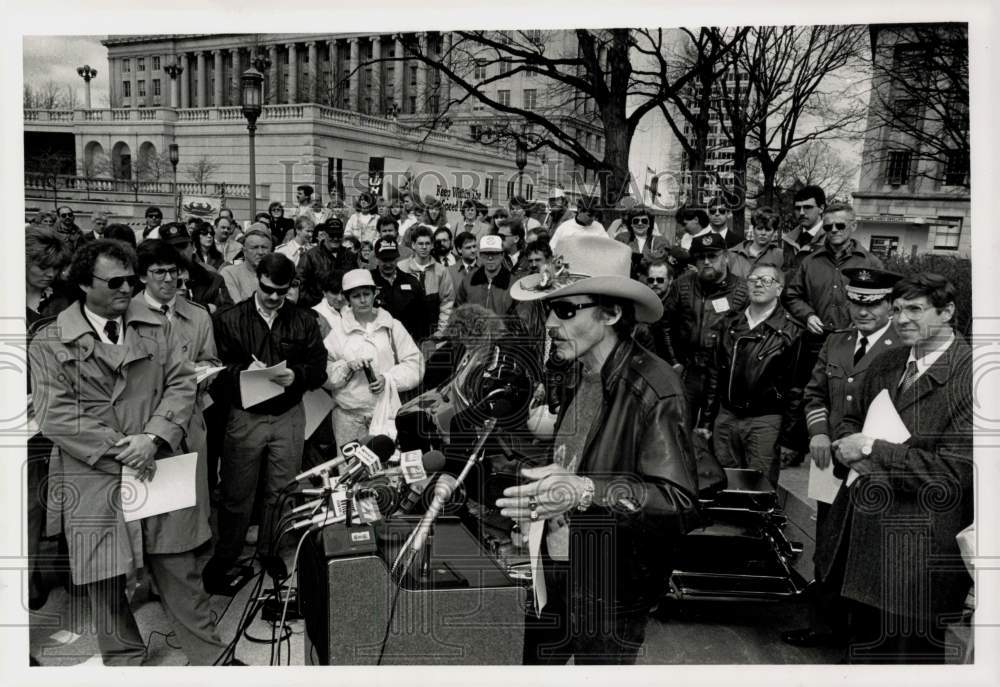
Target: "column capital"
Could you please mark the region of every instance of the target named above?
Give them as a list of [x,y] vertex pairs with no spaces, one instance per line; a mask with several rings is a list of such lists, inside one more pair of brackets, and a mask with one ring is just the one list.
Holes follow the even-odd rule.
[[297,49],[297,44],[293,42],[291,43],[285,43],[284,45],[287,50],[290,50]]
[[307,48],[312,48],[316,46],[317,42],[318,41],[312,40],[310,41],[306,41],[305,44]]
[[350,45],[356,45],[359,41],[359,37],[351,37],[347,39]]
[[211,53],[213,56],[217,56],[221,55],[222,51],[222,49],[213,49],[212,48]]
[[240,52],[241,48],[237,47],[234,47],[229,49],[232,54],[237,54]]

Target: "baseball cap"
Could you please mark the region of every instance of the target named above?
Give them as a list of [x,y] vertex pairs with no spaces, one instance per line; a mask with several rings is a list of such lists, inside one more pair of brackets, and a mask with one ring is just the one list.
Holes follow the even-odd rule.
[[725,242],[722,236],[714,232],[710,232],[693,238],[689,252],[691,256],[720,252],[726,249]]
[[503,252],[503,237],[496,235],[485,235],[480,238],[479,249],[479,253]]
[[393,259],[399,256],[398,245],[396,241],[390,238],[381,238],[376,240],[373,246],[373,251],[376,257],[387,259]]
[[190,242],[190,237],[189,233],[184,225],[179,223],[171,223],[160,229],[160,238],[170,245],[179,245]]

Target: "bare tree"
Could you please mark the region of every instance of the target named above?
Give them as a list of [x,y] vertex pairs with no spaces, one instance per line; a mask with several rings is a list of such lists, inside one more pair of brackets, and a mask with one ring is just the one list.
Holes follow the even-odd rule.
[[35,87],[29,84],[23,85],[23,109],[74,109],[77,105],[77,95],[76,90],[68,86],[63,87],[51,80],[39,86]]
[[204,155],[185,167],[185,175],[195,183],[200,184],[205,184],[210,182],[212,178],[219,170],[219,165],[213,161],[208,155]]
[[784,191],[808,185],[816,185],[824,189],[829,203],[835,200],[847,201],[857,185],[859,171],[856,165],[851,165],[827,142],[818,140],[809,142],[791,151],[780,168],[776,182],[777,186]]
[[[698,74],[694,68],[679,69],[668,55],[669,29],[578,29],[569,33],[570,39],[561,45],[553,39],[555,31],[459,31],[448,34],[450,40],[427,40],[423,46],[413,36],[403,35],[404,55],[381,58],[378,62],[419,61],[441,79],[428,78],[426,91],[417,95],[431,110],[425,126],[431,129],[450,126],[452,111],[465,104],[478,102],[494,113],[493,124],[480,131],[481,142],[509,146],[523,145],[528,153],[548,150],[595,174],[605,212],[610,212],[631,189],[628,159],[630,143],[641,119],[684,89]],[[518,73],[532,78],[536,98],[516,103],[500,96],[495,86]],[[578,129],[599,136],[604,145],[589,146],[577,134]],[[366,60],[359,69],[376,62]],[[732,46],[720,45],[717,50],[725,50]]]
[[90,194],[91,180],[100,177],[113,177],[113,166],[109,157],[102,152],[97,154],[89,154],[84,156],[80,163],[80,171],[85,180],[84,183],[88,200],[90,199]]
[[908,168],[906,176],[923,177],[937,183],[969,188],[969,65],[967,24],[949,23],[871,26],[873,83],[869,135],[877,138],[883,145],[868,147],[866,164],[883,162],[894,152],[909,153],[903,159]]
[[162,153],[150,152],[148,149],[141,152],[135,166],[135,178],[140,181],[149,181],[158,182],[166,175],[170,173],[172,169],[168,154]]

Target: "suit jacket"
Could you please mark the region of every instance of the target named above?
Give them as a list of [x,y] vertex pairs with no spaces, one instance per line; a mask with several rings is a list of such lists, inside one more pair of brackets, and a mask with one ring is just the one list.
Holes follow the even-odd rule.
[[897,391],[911,348],[898,346],[871,361],[858,404],[843,419],[841,435],[860,432],[868,405],[881,390],[889,389],[901,418],[911,435],[903,445],[876,439],[870,458],[875,471],[856,480],[849,489],[842,487],[821,526],[817,540],[816,565],[821,578],[830,580],[838,554],[844,557],[842,596],[900,615],[933,619],[940,613],[960,612],[971,581],[963,564],[955,537],[973,519],[972,380],[972,355],[969,345],[957,334],[954,342],[904,394]]

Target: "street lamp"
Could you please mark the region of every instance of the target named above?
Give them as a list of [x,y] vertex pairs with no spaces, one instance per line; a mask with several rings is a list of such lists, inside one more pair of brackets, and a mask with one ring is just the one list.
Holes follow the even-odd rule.
[[255,166],[255,138],[256,122],[262,111],[263,85],[264,78],[263,73],[252,67],[242,74],[241,78],[242,112],[248,122],[249,142],[249,170],[250,192],[250,218],[256,217],[256,189]]
[[91,109],[91,94],[90,81],[97,76],[98,71],[88,65],[84,65],[77,68],[77,73],[85,80],[85,105],[86,109]]
[[175,221],[179,221],[180,207],[180,199],[177,181],[177,166],[179,162],[179,146],[175,143],[169,143],[168,148],[169,160],[173,170],[174,200],[174,207],[175,211],[174,216]]
[[525,142],[523,138],[519,137],[516,144],[516,150],[515,163],[519,171],[518,178],[518,196],[523,196],[523,171],[527,164],[527,151]]
[[166,66],[164,70],[171,79],[171,86],[170,105],[173,109],[179,107],[179,88],[180,90],[179,78],[183,72],[183,67],[179,64],[175,62]]

